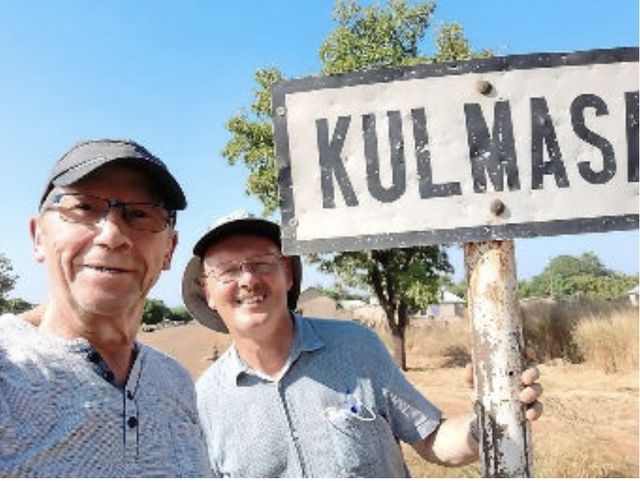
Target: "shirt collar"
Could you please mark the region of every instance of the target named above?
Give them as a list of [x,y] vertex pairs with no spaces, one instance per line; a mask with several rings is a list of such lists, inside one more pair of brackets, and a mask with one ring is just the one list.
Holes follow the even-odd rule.
[[[285,364],[285,374],[302,353],[315,351],[324,347],[325,343],[318,335],[314,329],[309,319],[296,314],[294,314],[294,336],[289,357]],[[234,343],[229,351],[228,365],[225,368],[229,374],[229,378],[236,386],[240,376],[244,374],[249,375],[257,375],[253,369],[245,363],[239,355]]]

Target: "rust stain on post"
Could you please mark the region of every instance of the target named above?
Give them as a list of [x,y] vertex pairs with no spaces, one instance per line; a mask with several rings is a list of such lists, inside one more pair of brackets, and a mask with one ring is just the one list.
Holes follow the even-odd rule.
[[522,387],[519,374],[522,370],[522,359],[523,343],[521,314],[518,302],[518,288],[515,264],[514,245],[512,240],[465,243],[465,262],[468,292],[468,310],[472,327],[472,348],[476,394],[475,409],[480,421],[480,457],[483,477],[533,477],[533,467],[530,426],[524,415],[524,408],[517,398]]

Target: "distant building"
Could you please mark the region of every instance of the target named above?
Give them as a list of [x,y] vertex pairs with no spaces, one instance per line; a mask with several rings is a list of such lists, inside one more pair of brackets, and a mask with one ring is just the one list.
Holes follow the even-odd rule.
[[633,306],[638,306],[639,304],[640,289],[640,285],[628,291],[628,293],[630,301]]
[[462,298],[448,291],[442,290],[439,294],[438,303],[430,305],[427,310],[427,314],[433,317],[456,317],[464,315],[465,302]]
[[382,307],[378,304],[374,305],[368,304],[363,305],[355,308],[350,311],[352,318],[367,326],[385,329],[388,325],[386,315]]
[[315,288],[311,287],[303,290],[300,294],[297,305],[296,312],[304,316],[326,318],[337,318],[337,302]]
[[462,319],[465,314],[465,300],[448,291],[440,290],[438,297],[438,302],[430,305],[424,310],[411,317],[411,324],[417,326],[435,325],[442,324],[446,325],[451,321],[457,319]]
[[[312,317],[340,319],[353,319],[371,327],[386,329],[388,325],[387,317],[377,298],[371,297],[369,303],[359,300],[341,300],[337,302],[316,288],[310,287],[302,291],[299,297],[296,312],[302,315]],[[425,311],[410,315],[409,324],[414,326],[443,325],[463,319],[465,315],[465,300],[447,291],[440,291],[438,302],[427,307]]]

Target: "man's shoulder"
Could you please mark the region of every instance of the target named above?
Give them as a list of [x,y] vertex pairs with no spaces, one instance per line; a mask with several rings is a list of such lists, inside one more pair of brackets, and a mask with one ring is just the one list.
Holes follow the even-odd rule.
[[235,372],[237,359],[234,350],[233,345],[231,345],[212,365],[208,367],[196,381],[196,391],[198,392],[204,389],[209,390],[213,388],[217,389],[221,389],[222,385],[229,376],[231,371]]
[[15,314],[8,313],[0,315],[0,346],[12,344],[22,339],[31,332],[35,332],[36,328]]
[[190,379],[190,375],[186,368],[180,364],[177,360],[168,354],[140,341],[136,341],[139,347],[140,353],[143,353],[146,359],[145,363],[152,365],[154,368],[159,369],[164,372],[170,377],[175,376],[185,377]]
[[5,313],[0,315],[0,329],[5,330],[8,328],[14,328],[21,324],[25,324],[27,323],[17,315],[12,313]]
[[325,348],[320,351],[326,355],[332,355],[332,353],[345,352],[357,352],[364,358],[375,360],[374,362],[381,362],[386,360],[387,350],[384,344],[375,332],[368,327],[361,324],[356,321],[331,319],[309,318],[301,318],[302,324],[306,323],[316,336],[323,344]]
[[306,322],[325,342],[329,341],[338,342],[351,342],[358,341],[364,343],[376,343],[380,342],[378,337],[374,331],[354,320],[325,319],[321,318],[301,317],[302,322]]

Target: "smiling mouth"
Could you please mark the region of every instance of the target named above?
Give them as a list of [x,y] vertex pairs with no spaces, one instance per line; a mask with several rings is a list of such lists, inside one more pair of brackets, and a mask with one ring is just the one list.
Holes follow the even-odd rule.
[[95,266],[85,265],[84,267],[98,272],[112,274],[123,274],[129,272],[127,271],[122,269],[103,266]]
[[236,305],[255,305],[259,304],[265,300],[266,296],[266,295],[263,294],[261,295],[246,296],[241,298],[236,299]]

